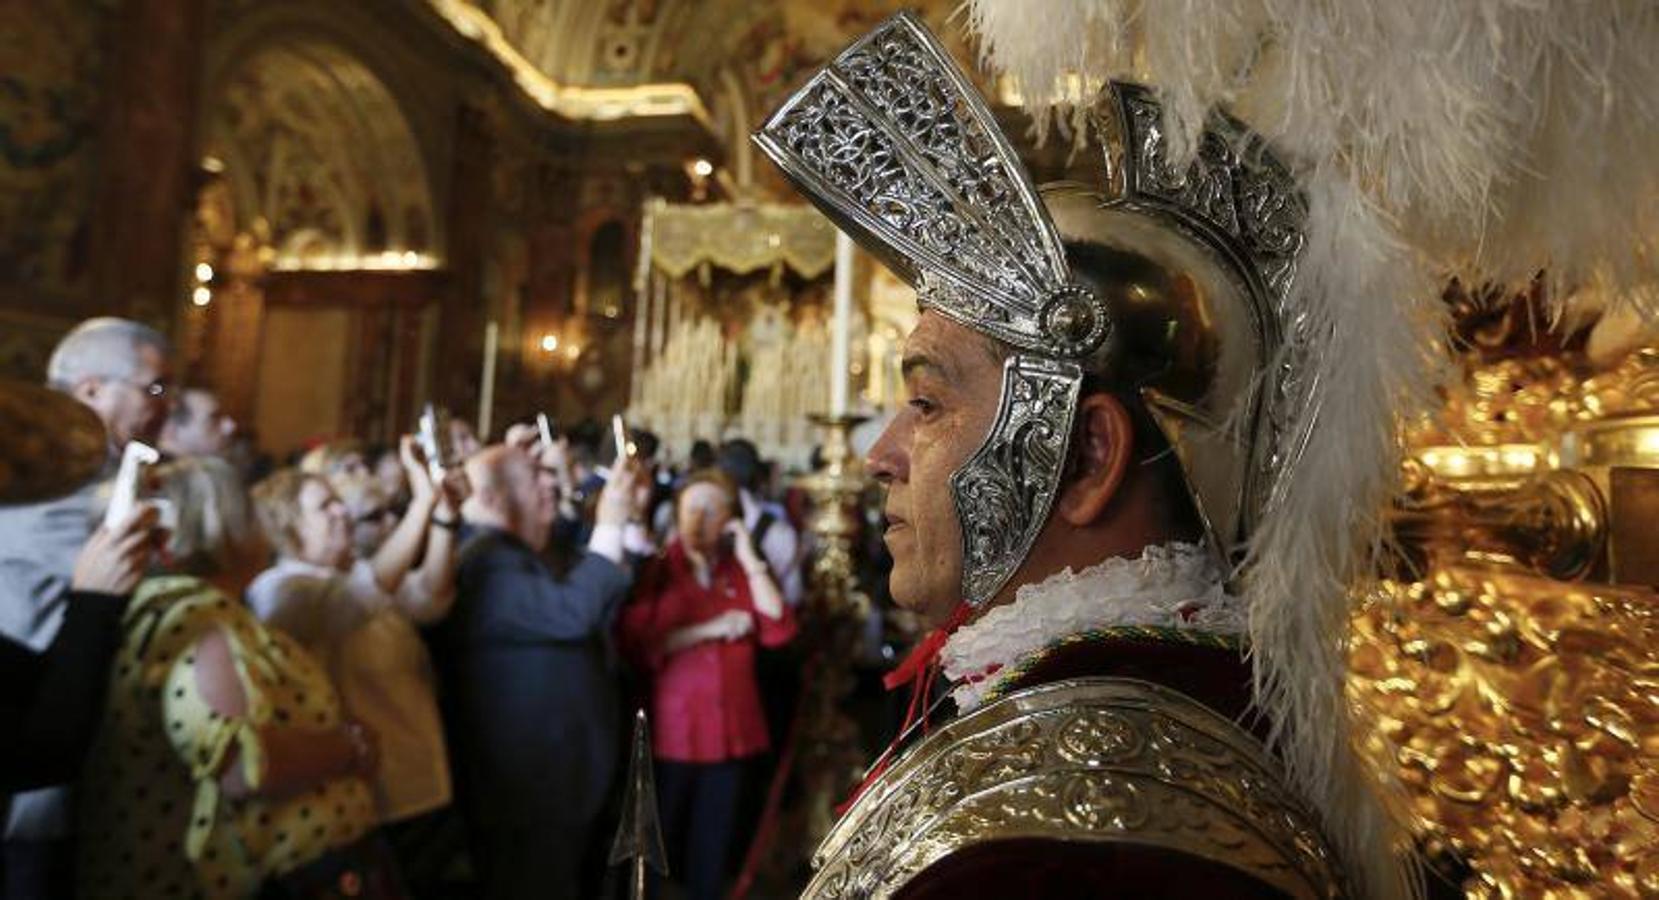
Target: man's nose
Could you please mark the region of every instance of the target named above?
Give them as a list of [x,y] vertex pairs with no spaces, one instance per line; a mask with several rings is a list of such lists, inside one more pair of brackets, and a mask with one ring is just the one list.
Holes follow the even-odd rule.
[[901,412],[888,425],[866,455],[866,468],[879,484],[888,485],[895,481],[904,482],[908,480],[908,445],[910,429],[905,412]]

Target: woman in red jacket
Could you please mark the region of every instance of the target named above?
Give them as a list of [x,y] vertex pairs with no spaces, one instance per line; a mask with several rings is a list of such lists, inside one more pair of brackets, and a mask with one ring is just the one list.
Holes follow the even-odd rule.
[[694,900],[719,898],[745,759],[768,750],[768,733],[754,674],[755,645],[778,646],[792,639],[797,625],[775,581],[737,514],[737,488],[724,474],[710,469],[688,477],[675,497],[677,536],[647,570],[621,620],[622,638],[632,657],[652,675],[653,744],[663,827],[671,853],[684,852],[679,870]]

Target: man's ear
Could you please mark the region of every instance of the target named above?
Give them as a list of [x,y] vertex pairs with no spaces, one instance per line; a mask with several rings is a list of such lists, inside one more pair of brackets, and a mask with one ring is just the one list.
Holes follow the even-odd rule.
[[84,404],[92,405],[103,387],[102,379],[97,378],[84,378],[74,384],[70,390],[70,395]]
[[1134,451],[1133,428],[1129,412],[1118,399],[1108,394],[1096,393],[1081,398],[1077,415],[1079,426],[1075,438],[1079,445],[1072,450],[1076,461],[1056,500],[1056,511],[1063,521],[1074,527],[1084,527],[1094,522],[1103,512],[1121,487]]

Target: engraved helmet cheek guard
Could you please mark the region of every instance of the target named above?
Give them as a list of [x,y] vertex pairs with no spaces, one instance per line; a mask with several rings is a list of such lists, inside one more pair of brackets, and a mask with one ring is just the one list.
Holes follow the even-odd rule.
[[[790,97],[754,136],[757,144],[816,206],[917,290],[919,305],[1015,350],[1005,362],[998,412],[983,443],[949,479],[963,538],[962,599],[976,607],[996,596],[1025,559],[1049,516],[1063,475],[1087,366],[1141,392],[1149,411],[1170,441],[1211,538],[1224,557],[1244,538],[1262,496],[1254,452],[1272,403],[1263,401],[1278,348],[1271,291],[1288,283],[1300,245],[1301,197],[1289,191],[1265,192],[1228,180],[1241,168],[1237,152],[1248,132],[1205,136],[1207,152],[1235,155],[1218,183],[1202,157],[1184,172],[1157,168],[1162,151],[1155,101],[1143,88],[1113,84],[1095,110],[1096,127],[1107,139],[1107,185],[1036,188],[981,97],[937,40],[909,13],[897,14],[843,52]],[[1285,248],[1282,268],[1264,278],[1261,261],[1212,209],[1247,202],[1277,202],[1291,213],[1276,238]]]

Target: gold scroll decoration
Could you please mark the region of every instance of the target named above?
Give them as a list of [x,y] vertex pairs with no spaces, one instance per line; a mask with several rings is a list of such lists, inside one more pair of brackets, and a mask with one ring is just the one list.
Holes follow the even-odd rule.
[[1355,618],[1349,694],[1391,746],[1372,740],[1410,792],[1415,830],[1431,855],[1461,857],[1474,872],[1464,889],[1477,897],[1647,897],[1659,894],[1659,649],[1659,599],[1652,592],[1570,584],[1500,571],[1445,568],[1419,583],[1387,582]]

